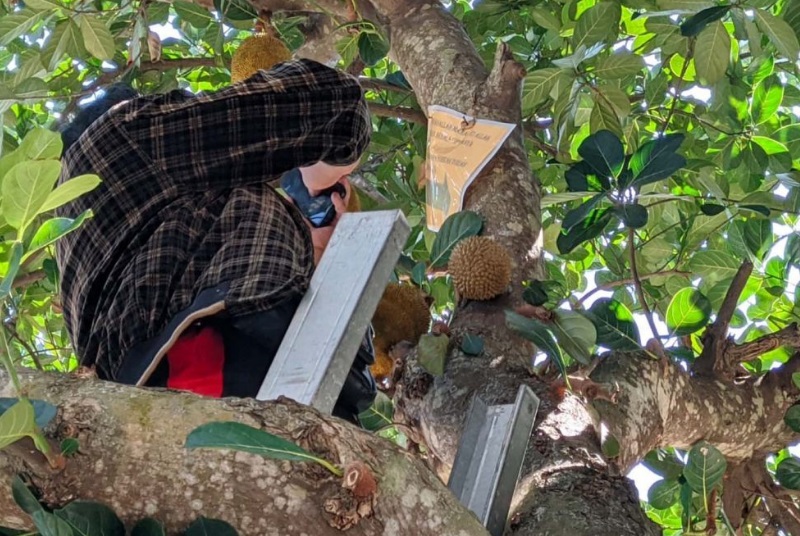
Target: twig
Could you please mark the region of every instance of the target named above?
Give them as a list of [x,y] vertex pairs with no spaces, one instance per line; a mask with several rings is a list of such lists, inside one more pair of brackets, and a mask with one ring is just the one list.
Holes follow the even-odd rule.
[[706,331],[702,338],[704,346],[701,354],[695,364],[694,369],[696,373],[708,376],[715,373],[728,377],[733,371],[723,369],[723,360],[726,360],[727,340],[729,326],[737,307],[739,299],[753,270],[753,264],[749,261],[745,261],[738,270],[729,287],[716,319]]
[[[36,368],[40,371],[44,371],[44,368],[38,356],[38,352],[31,347],[29,343],[21,338],[18,333],[14,330],[9,329],[9,332],[12,338],[16,339],[25,349],[28,353]],[[5,327],[8,329],[8,326]]]
[[394,106],[373,102],[369,102],[369,106],[370,112],[377,116],[382,117],[398,118],[407,121],[422,125],[427,125],[428,119],[422,111],[407,107]]
[[[635,283],[634,278],[626,278],[623,279],[612,281],[596,286],[595,288],[588,292],[577,301],[578,304],[582,304],[593,295],[598,292],[618,287]],[[661,276],[678,275],[691,275],[691,272],[688,272],[676,269],[676,270],[659,271],[647,274],[640,274],[638,278],[642,281]]]
[[21,288],[42,280],[46,278],[46,274],[44,270],[37,270],[18,277],[14,280],[12,285],[14,289]]
[[680,99],[680,95],[689,63],[693,57],[694,53],[695,39],[690,39],[688,52],[686,58],[684,58],[684,63],[677,83],[675,87],[675,94],[669,111],[660,131],[660,134],[664,134],[668,127],[676,110],[677,104]]
[[554,157],[558,154],[558,149],[544,142],[536,137],[536,133],[542,130],[533,123],[527,122],[523,122],[522,125],[527,138],[540,150]]
[[656,344],[656,348],[662,357],[666,355],[663,345],[659,337],[659,333],[654,322],[652,313],[646,300],[636,264],[635,236],[635,232],[633,228],[629,228],[629,242],[631,270],[632,279],[648,323],[652,332]]

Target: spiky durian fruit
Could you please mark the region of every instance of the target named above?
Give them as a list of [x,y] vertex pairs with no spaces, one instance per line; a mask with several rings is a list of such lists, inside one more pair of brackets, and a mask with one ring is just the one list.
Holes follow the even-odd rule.
[[387,350],[401,341],[407,341],[413,344],[417,343],[420,336],[428,331],[430,319],[430,311],[423,294],[416,286],[392,283],[387,286],[379,303],[372,320],[372,324],[375,334],[376,347],[380,342]]
[[292,54],[282,41],[269,33],[261,32],[245,39],[233,54],[231,64],[231,81],[236,83],[246,79],[253,75],[259,70],[268,70],[277,64],[291,59]]
[[448,266],[448,270],[453,279],[454,285],[460,296],[473,300],[489,300],[505,292],[510,282],[512,266],[511,258],[506,248],[489,238],[481,236],[473,236],[460,241],[452,252]]

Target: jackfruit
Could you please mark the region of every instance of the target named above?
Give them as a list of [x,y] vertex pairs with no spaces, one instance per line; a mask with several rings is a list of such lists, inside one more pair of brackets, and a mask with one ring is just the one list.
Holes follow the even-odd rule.
[[416,345],[420,336],[428,331],[430,320],[430,310],[421,291],[416,286],[392,283],[387,286],[379,303],[372,320],[372,325],[375,332],[374,345],[388,351],[393,346],[401,341],[407,341]]
[[277,64],[292,59],[292,54],[282,41],[269,33],[258,33],[245,39],[233,54],[231,64],[231,82],[236,83],[242,81],[253,75],[259,70],[268,70]]
[[487,237],[481,236],[473,236],[460,241],[453,250],[448,265],[448,270],[453,280],[454,285],[460,296],[473,300],[489,300],[505,292],[510,282],[512,267],[511,257],[505,247]]

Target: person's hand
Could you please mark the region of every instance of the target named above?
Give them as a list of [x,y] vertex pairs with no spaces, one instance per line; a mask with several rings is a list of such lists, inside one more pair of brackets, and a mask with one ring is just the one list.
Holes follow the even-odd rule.
[[348,175],[357,167],[358,161],[346,166],[334,166],[321,161],[307,167],[299,168],[303,181],[311,196],[316,196],[322,191],[329,188],[343,179],[347,179]]
[[341,217],[347,210],[348,203],[352,192],[349,182],[346,176],[341,178],[337,181],[345,188],[345,198],[341,198],[336,192],[331,195],[332,202],[336,211],[336,215],[330,224],[324,227],[316,228],[306,219],[306,223],[310,231],[314,248],[314,253],[315,265],[318,265],[320,260]]

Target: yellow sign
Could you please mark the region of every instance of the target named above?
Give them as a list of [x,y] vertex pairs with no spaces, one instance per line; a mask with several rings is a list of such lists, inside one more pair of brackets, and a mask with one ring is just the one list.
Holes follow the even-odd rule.
[[426,220],[428,228],[433,231],[437,231],[448,217],[462,210],[467,188],[496,153],[516,126],[512,124],[480,119],[469,118],[458,112],[441,106],[433,105],[428,108],[428,130],[426,171],[427,179],[426,204]]

